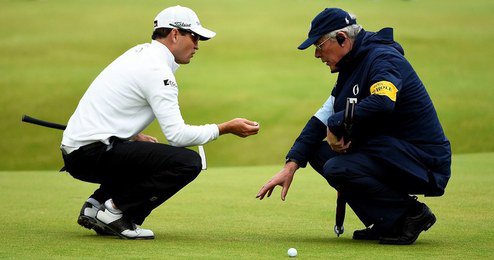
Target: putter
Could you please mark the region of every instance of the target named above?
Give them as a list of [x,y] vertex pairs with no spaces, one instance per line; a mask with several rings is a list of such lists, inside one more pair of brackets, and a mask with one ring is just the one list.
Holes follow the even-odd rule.
[[205,151],[203,145],[199,145],[198,147],[198,151],[201,158],[202,168],[202,170],[206,170],[207,168],[207,164]]
[[[344,114],[344,123],[345,133],[343,137],[346,142],[350,141],[350,137],[352,132],[354,116],[355,105],[357,104],[357,98],[347,98],[346,103]],[[346,201],[343,195],[339,191],[337,194],[336,211],[334,231],[338,238],[344,231],[344,225],[343,227],[345,217],[346,209]]]

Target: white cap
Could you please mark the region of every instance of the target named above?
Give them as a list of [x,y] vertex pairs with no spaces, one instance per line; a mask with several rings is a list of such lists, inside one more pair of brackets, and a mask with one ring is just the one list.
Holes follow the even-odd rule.
[[200,40],[207,40],[214,37],[216,33],[210,30],[203,27],[202,26],[195,12],[189,8],[178,5],[177,6],[169,7],[160,12],[156,17],[154,21],[154,29],[161,28],[176,28],[180,29],[189,30],[196,34],[200,36]]

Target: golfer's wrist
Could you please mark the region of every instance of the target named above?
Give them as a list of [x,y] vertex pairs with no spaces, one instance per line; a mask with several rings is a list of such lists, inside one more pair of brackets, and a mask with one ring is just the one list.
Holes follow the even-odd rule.
[[226,127],[227,129],[226,124],[228,123],[224,122],[226,123],[217,124],[218,129],[219,131],[219,135],[222,135],[227,133],[226,130],[227,132]]
[[285,168],[287,168],[291,173],[295,173],[295,172],[299,167],[298,161],[292,158],[287,158],[285,164]]

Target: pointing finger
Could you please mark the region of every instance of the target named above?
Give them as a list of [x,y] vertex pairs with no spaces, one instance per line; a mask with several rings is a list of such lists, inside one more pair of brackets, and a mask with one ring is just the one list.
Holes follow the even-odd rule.
[[274,187],[272,188],[268,191],[267,197],[270,197],[274,189]]

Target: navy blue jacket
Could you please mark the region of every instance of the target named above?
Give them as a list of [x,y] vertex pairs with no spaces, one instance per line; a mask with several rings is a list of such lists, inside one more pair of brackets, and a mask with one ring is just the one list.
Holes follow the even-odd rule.
[[420,159],[427,166],[435,170],[441,171],[436,179],[439,190],[444,190],[450,175],[450,169],[451,153],[449,143],[444,133],[431,100],[423,84],[414,70],[404,56],[403,48],[393,40],[393,28],[385,28],[376,33],[362,30],[357,36],[352,49],[337,65],[339,72],[337,82],[332,91],[334,113],[330,115],[326,122],[321,122],[320,117],[313,116],[306,125],[290,150],[287,157],[298,162],[299,166],[304,167],[326,135],[327,127],[338,137],[344,134],[343,115],[347,96],[358,98],[354,116],[354,126],[351,137],[353,150],[357,151],[361,145],[378,136],[387,136],[400,140],[415,149],[425,150],[428,158]]

